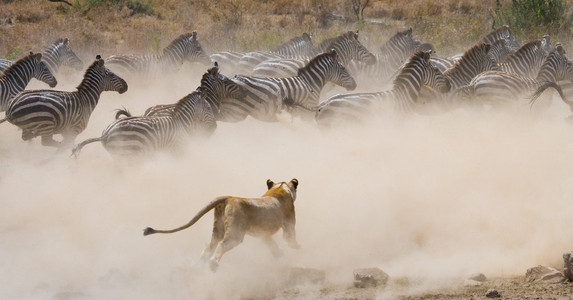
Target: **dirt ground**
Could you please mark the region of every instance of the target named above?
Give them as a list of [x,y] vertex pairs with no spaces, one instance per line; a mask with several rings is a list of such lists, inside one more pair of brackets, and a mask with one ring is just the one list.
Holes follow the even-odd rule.
[[548,299],[569,300],[573,299],[573,282],[551,283],[536,282],[532,283],[526,283],[524,277],[513,277],[509,278],[498,278],[488,279],[479,286],[465,286],[462,281],[453,281],[450,286],[437,287],[434,291],[418,293],[412,291],[416,284],[405,279],[392,280],[384,286],[369,288],[355,288],[350,282],[347,286],[341,285],[325,285],[321,287],[309,288],[292,288],[280,293],[275,299],[347,299],[397,299],[412,300],[435,299],[489,299],[486,295],[490,289],[495,289],[500,295],[500,299]]

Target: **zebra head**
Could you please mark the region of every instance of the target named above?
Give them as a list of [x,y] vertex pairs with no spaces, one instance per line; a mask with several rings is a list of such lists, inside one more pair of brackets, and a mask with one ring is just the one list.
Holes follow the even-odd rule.
[[318,48],[322,51],[329,51],[334,48],[338,54],[338,58],[342,64],[346,66],[352,60],[361,61],[368,65],[373,65],[376,61],[376,57],[358,41],[358,31],[349,31],[349,32],[334,38],[322,42]]
[[220,111],[220,106],[221,100],[230,98],[237,99],[243,99],[246,94],[243,88],[227,77],[219,73],[218,63],[215,61],[215,66],[211,68],[202,76],[200,89],[205,92],[205,100],[210,104],[216,116]]
[[395,89],[406,91],[412,96],[418,94],[422,86],[426,86],[443,93],[449,92],[451,88],[450,82],[437,67],[433,66],[430,61],[431,56],[431,52],[418,51],[412,55],[396,77],[393,83]]
[[[322,69],[326,76],[325,77],[326,81],[330,81],[338,85],[343,87],[347,90],[354,90],[357,85],[354,79],[347,70],[340,62],[336,49],[331,49],[331,50],[316,57],[312,60],[316,60],[317,66]],[[308,65],[311,65],[310,61]]]
[[31,65],[33,72],[33,77],[47,84],[52,88],[57,85],[57,81],[45,63],[41,61],[42,57],[41,53],[34,54],[30,51],[30,55],[25,58],[30,59]]
[[100,91],[116,91],[121,94],[127,91],[128,86],[124,79],[123,79],[105,67],[104,62],[100,55],[96,55],[96,61],[90,67],[86,73],[93,72],[98,79],[100,87]]
[[83,69],[84,65],[80,58],[74,53],[69,44],[69,38],[64,38],[56,41],[46,52],[44,56],[44,60],[51,66],[54,71],[58,68],[59,65],[65,65],[70,67],[78,71]]
[[178,51],[184,60],[191,62],[197,62],[201,63],[205,65],[210,65],[211,61],[210,57],[206,54],[201,45],[197,39],[197,32],[193,31],[192,33],[187,33],[182,35],[170,44],[164,51],[164,53],[174,50]]
[[547,34],[542,37],[541,42],[542,48],[549,53],[553,48],[553,47],[551,44],[551,42],[550,35]]
[[435,51],[432,44],[427,43],[423,44],[412,36],[412,28],[410,27],[409,29],[402,31],[398,32],[388,40],[385,44],[380,47],[380,50],[383,56],[385,56],[387,60],[391,61],[395,61],[400,64],[410,57],[415,51],[420,50],[425,50],[429,47]]

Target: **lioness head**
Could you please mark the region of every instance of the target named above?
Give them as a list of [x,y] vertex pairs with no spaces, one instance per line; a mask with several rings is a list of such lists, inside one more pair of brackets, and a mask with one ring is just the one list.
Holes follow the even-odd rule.
[[267,186],[268,190],[266,194],[273,193],[282,194],[283,192],[287,192],[291,194],[293,202],[296,198],[296,192],[298,184],[298,180],[297,179],[293,179],[289,182],[288,183],[284,182],[274,183],[272,180],[268,179],[267,182]]

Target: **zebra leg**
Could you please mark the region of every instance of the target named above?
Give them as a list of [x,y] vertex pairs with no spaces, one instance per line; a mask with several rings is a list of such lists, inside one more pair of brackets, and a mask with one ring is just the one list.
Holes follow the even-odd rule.
[[[53,135],[48,135],[46,136],[41,136],[41,143],[43,146],[60,147],[61,143],[56,141],[53,139]],[[24,131],[23,134],[24,136]]]

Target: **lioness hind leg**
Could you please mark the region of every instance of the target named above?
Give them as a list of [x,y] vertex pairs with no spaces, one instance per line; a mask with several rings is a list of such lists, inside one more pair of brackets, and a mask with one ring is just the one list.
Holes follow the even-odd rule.
[[215,250],[214,255],[210,260],[210,266],[213,272],[216,272],[219,262],[224,254],[241,243],[243,240],[245,234],[245,230],[234,228],[236,229],[228,229],[223,239],[220,241]]
[[271,236],[265,236],[267,237],[263,237],[263,241],[267,246],[270,250],[272,254],[275,258],[281,257],[283,254],[283,252],[278,245]]
[[224,206],[219,206],[214,209],[214,222],[212,236],[210,243],[203,251],[201,255],[201,259],[206,262],[213,255],[214,251],[219,243],[223,238],[225,233],[224,224],[224,215],[223,217],[224,210]]

